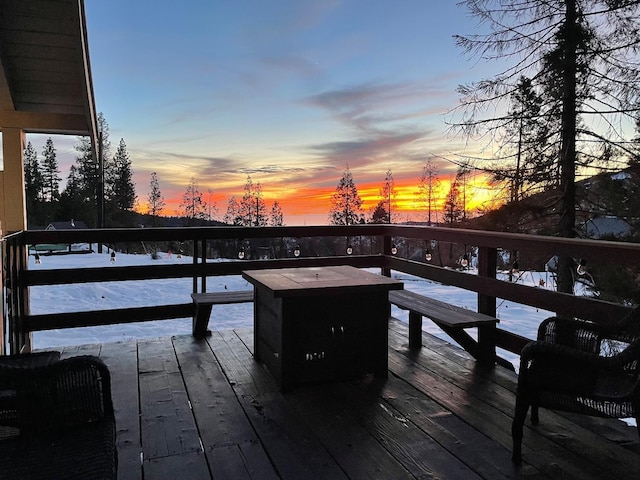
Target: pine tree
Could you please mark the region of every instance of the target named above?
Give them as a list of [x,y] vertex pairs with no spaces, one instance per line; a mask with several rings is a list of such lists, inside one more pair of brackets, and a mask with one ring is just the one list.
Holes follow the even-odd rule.
[[247,176],[247,181],[244,187],[244,193],[239,205],[239,213],[241,220],[243,226],[266,226],[268,221],[266,206],[263,198],[262,189],[260,183],[254,184],[250,176]]
[[227,209],[225,214],[223,220],[226,224],[237,226],[242,225],[242,219],[240,215],[240,208],[236,198],[233,196],[229,198],[228,203]]
[[28,224],[35,225],[43,222],[41,215],[41,204],[43,197],[43,180],[39,163],[38,155],[30,141],[24,151],[24,166],[25,188],[25,196]]
[[[576,237],[576,174],[580,169],[601,159],[601,143],[606,142],[614,148],[628,152],[626,133],[617,126],[637,117],[637,106],[640,102],[640,67],[636,61],[640,35],[636,22],[640,11],[640,2],[629,0],[464,0],[471,14],[482,20],[489,28],[489,34],[455,38],[465,51],[482,57],[514,62],[495,77],[461,87],[463,118],[454,124],[467,135],[489,137],[492,142],[506,119],[502,114],[484,117],[484,112],[502,112],[499,103],[507,100],[515,90],[518,79],[523,75],[536,80],[534,86],[544,92],[543,116],[557,129],[549,133],[549,138],[554,136],[560,192],[557,209],[559,213],[558,234],[564,237]],[[567,255],[559,257],[558,291],[573,292],[572,261]],[[594,130],[593,125],[607,125],[604,131]]]
[[440,182],[438,176],[438,172],[435,164],[430,158],[426,163],[423,168],[418,187],[418,198],[421,204],[425,206],[427,213],[427,219],[428,225],[432,225],[432,214],[436,208],[440,186]]
[[393,220],[392,209],[396,207],[395,200],[397,194],[395,188],[395,184],[391,170],[389,169],[386,173],[384,182],[383,186],[380,191],[380,195],[385,206],[385,209],[387,213],[387,217],[383,223],[393,223],[392,218]]
[[61,194],[60,205],[60,210],[62,218],[77,220],[82,220],[93,213],[94,206],[90,206],[86,203],[76,165],[71,165],[65,188]]
[[192,226],[199,222],[196,220],[203,220],[207,218],[207,213],[206,204],[203,200],[197,181],[192,177],[183,196],[183,199],[180,205],[182,210],[182,214],[187,220],[188,226]]
[[135,190],[135,186],[132,179],[132,174],[131,161],[126,147],[126,143],[121,139],[117,150],[111,163],[112,174],[109,179],[109,185],[110,197],[107,209],[110,213],[110,226],[126,226],[127,218],[134,206],[136,198]]
[[104,204],[98,201],[100,194],[104,200],[110,198],[107,183],[101,183],[105,178],[109,178],[111,169],[109,132],[109,128],[103,113],[98,113],[98,128],[100,133],[101,145],[97,148],[102,155],[103,172],[100,168],[100,163],[94,157],[91,142],[88,137],[78,137],[79,142],[75,147],[77,153],[75,163],[76,169],[77,185],[85,206],[82,220],[90,227],[97,227],[100,219],[104,220],[104,209],[98,213],[99,206]]
[[59,187],[61,179],[57,161],[56,152],[52,139],[49,137],[46,142],[42,153],[43,157],[41,162],[41,166],[43,186],[43,200],[51,204],[58,200],[59,200],[60,194]]
[[160,217],[166,204],[160,190],[159,183],[156,172],[151,172],[150,189],[148,196],[148,201],[147,205],[148,209],[148,213],[151,217],[152,226],[156,226],[157,218]]
[[388,223],[389,214],[386,209],[386,204],[384,200],[380,200],[376,206],[373,210],[370,218],[369,223],[376,224],[381,224]]
[[507,196],[507,201],[516,202],[529,195],[537,192],[547,187],[557,185],[558,179],[554,171],[553,165],[557,152],[549,146],[549,132],[552,128],[548,119],[542,117],[543,98],[535,91],[531,79],[521,76],[514,91],[510,96],[510,110],[499,141],[501,145],[493,165],[485,169],[492,175],[492,180],[499,182],[506,182],[508,191]]
[[460,189],[460,185],[456,176],[456,179],[451,182],[449,191],[446,196],[443,208],[443,219],[446,224],[451,227],[458,225],[462,222],[464,214],[464,209]]
[[329,215],[329,220],[332,225],[353,225],[361,222],[362,216],[362,201],[359,195],[351,173],[347,165],[341,178],[331,199],[331,209]]
[[273,226],[284,226],[284,218],[282,209],[279,202],[277,200],[273,203],[270,214],[269,224]]

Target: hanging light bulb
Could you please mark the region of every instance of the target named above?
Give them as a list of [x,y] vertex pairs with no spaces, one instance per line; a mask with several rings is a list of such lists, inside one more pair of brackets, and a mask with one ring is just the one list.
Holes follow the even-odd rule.
[[351,255],[353,253],[353,249],[352,245],[349,244],[347,247],[346,251],[347,255]]
[[110,255],[110,262],[115,262],[116,260],[116,255],[115,251],[112,251]]
[[432,260],[432,254],[430,249],[428,247],[425,252],[425,259],[428,263],[429,262]]
[[460,263],[463,268],[466,268],[468,265],[469,264],[468,255],[465,253],[462,258]]
[[293,252],[294,257],[299,257],[301,253],[300,246],[301,245],[297,244],[296,245]]
[[398,250],[397,251],[397,247],[395,243],[393,245],[392,243],[391,249],[391,253],[392,255],[396,255]]
[[587,263],[585,259],[580,259],[579,263],[577,267],[577,274],[581,276],[586,274],[587,272],[586,265]]
[[245,257],[245,250],[244,246],[242,246],[239,251],[238,254],[238,258],[240,259],[244,259]]
[[41,264],[41,259],[39,253],[36,252],[34,256],[35,262],[35,264]]

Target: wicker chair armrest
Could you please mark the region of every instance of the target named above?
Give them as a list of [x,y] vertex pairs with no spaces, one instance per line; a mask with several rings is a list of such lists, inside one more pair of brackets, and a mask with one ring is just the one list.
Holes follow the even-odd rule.
[[604,359],[597,354],[593,352],[583,350],[570,346],[558,343],[552,343],[545,341],[534,341],[528,343],[521,352],[521,366],[526,367],[531,361],[542,359],[549,362],[553,362],[573,364],[578,364],[585,367],[598,367]]
[[638,378],[638,370],[640,362],[640,343],[636,342],[618,354],[608,357],[603,357],[595,353],[582,350],[563,345],[540,341],[536,341],[528,343],[521,353],[520,378],[525,383],[530,382],[539,388],[578,393],[588,395],[599,389],[603,383],[610,383],[606,379],[616,379],[628,394],[639,391],[640,385]]
[[113,417],[110,374],[107,368],[101,360],[92,356],[79,356],[65,359],[49,365],[28,370],[22,376],[20,382],[15,385],[18,401],[18,426],[24,431],[44,431],[58,429],[68,429],[89,423],[100,421],[106,417]]
[[584,351],[596,353],[599,352],[601,342],[603,338],[608,338],[612,331],[612,327],[581,320],[558,317],[551,317],[544,320],[539,326],[538,331],[537,340],[557,344],[569,346]]

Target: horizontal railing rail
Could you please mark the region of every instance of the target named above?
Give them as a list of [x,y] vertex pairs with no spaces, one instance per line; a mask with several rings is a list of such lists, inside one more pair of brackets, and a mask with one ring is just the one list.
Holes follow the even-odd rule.
[[[181,278],[193,278],[193,291],[206,291],[206,278],[221,275],[240,275],[243,270],[303,266],[351,265],[361,268],[380,268],[385,275],[394,270],[478,293],[478,311],[495,316],[496,299],[504,299],[558,313],[600,322],[611,322],[627,311],[628,307],[588,297],[582,297],[504,281],[496,278],[496,261],[498,252],[512,250],[550,256],[563,255],[603,262],[618,261],[627,265],[640,265],[640,245],[630,243],[569,239],[552,237],[411,225],[358,225],[352,226],[155,228],[43,231],[18,232],[4,238],[4,273],[7,309],[5,313],[12,353],[17,352],[27,343],[31,331],[189,317],[194,313],[191,303],[158,305],[112,310],[30,315],[29,287],[62,284]],[[28,248],[35,245],[84,243],[109,245],[113,248],[137,242],[190,244],[193,261],[187,264],[66,269],[30,270],[26,261]],[[280,258],[240,260],[233,258],[211,261],[207,257],[207,246],[216,242],[246,242],[288,238],[291,244],[305,239],[317,240],[323,237],[345,237],[345,244],[355,239],[367,239],[368,253],[357,252],[352,255],[344,255],[344,249],[332,256],[310,256],[309,251],[297,258],[286,248]],[[417,243],[446,242],[477,248],[478,276],[392,254],[392,245],[403,239]],[[497,346],[517,354],[528,339],[499,328],[496,337]]]

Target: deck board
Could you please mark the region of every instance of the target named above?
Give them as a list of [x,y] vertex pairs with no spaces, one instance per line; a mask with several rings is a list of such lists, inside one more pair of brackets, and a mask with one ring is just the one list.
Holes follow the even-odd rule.
[[465,351],[425,333],[421,350],[408,348],[408,326],[392,319],[389,330],[389,376],[385,379],[367,378],[300,387],[283,394],[267,370],[252,359],[253,329],[214,331],[208,339],[198,341],[188,336],[65,348],[63,355],[93,354],[101,356],[110,369],[118,432],[119,480],[191,478],[252,480],[347,479],[521,479],[544,480],[558,478],[588,480],[639,477],[638,431],[619,422],[590,421],[541,409],[541,424],[535,428],[526,426],[523,448],[524,463],[516,468],[511,462],[511,422],[517,377],[514,372],[501,368],[481,368]]

